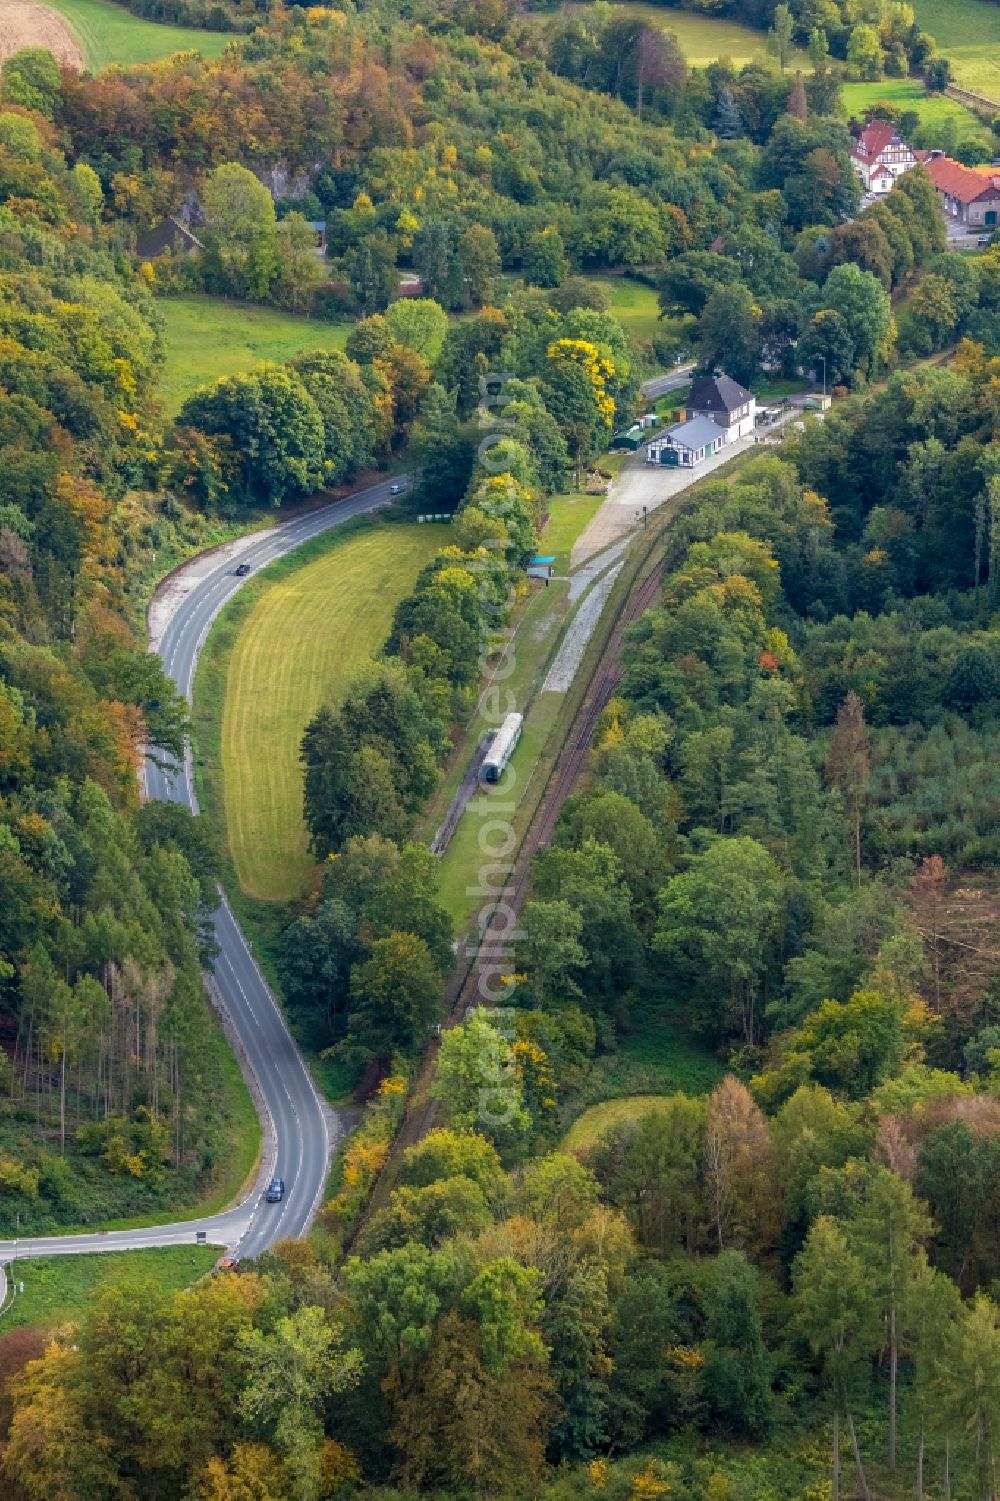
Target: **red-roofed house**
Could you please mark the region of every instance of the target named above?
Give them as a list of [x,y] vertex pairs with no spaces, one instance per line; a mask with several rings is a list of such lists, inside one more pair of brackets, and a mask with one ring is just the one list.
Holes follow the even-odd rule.
[[877,120],[868,123],[855,143],[850,157],[863,182],[866,193],[882,195],[888,192],[899,175],[916,165],[917,157],[910,147],[888,123]]
[[994,228],[1000,221],[1000,169],[993,167],[968,168],[937,150],[929,153],[920,153],[920,159],[937,191],[945,213],[949,217],[971,227]]

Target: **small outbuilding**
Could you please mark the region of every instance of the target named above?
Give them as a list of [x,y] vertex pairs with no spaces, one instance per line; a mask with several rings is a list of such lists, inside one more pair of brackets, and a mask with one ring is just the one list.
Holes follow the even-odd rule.
[[315,249],[320,256],[325,256],[327,249],[327,228],[325,220],[312,220],[307,222],[308,226],[315,236]]
[[624,449],[630,452],[636,452],[642,444],[646,435],[644,428],[639,424],[634,424],[629,429],[615,434],[612,438],[610,446],[612,450]]
[[726,432],[714,420],[699,415],[665,430],[650,441],[647,453],[648,462],[677,467],[694,467],[721,450],[727,443]]
[[157,225],[139,236],[136,242],[136,254],[143,261],[154,260],[168,251],[184,253],[202,249],[202,243],[192,231],[178,219],[169,215]]

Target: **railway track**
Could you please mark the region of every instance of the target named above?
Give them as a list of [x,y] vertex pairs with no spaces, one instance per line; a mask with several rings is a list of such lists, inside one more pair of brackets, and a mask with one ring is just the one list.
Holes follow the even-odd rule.
[[[597,626],[605,640],[596,666],[570,721],[561,745],[510,864],[508,881],[493,907],[493,913],[502,901],[514,915],[519,912],[530,886],[531,868],[535,854],[549,843],[563,805],[582,773],[596,724],[624,674],[621,656],[626,632],[657,599],[665,572],[679,561],[685,544],[672,542],[668,533],[679,512],[694,502],[704,483],[717,483],[735,473],[756,451],[748,450],[677,497],[678,504],[663,507],[651,517],[648,531],[640,532],[626,554],[620,581],[621,591],[614,618]],[[410,1092],[410,1102],[368,1203],[348,1240],[348,1250],[369,1219],[389,1200],[405,1151],[423,1138],[434,1124],[438,1108],[429,1093],[441,1040],[437,1038],[426,1048]],[[461,1021],[474,1001],[488,1003],[479,986],[478,951],[474,951],[457,964],[444,996],[443,1032]]]
[[983,95],[964,89],[957,85],[949,84],[944,90],[945,95],[955,101],[985,112],[996,113],[1000,108],[1000,103]]
[[[621,655],[626,630],[655,602],[661,587],[664,565],[661,560],[636,590],[627,596],[570,732],[558,756],[538,807],[519,849],[509,904],[518,913],[530,886],[532,863],[537,852],[549,843],[563,805],[582,773],[593,735],[600,717],[612,697],[624,673]],[[470,987],[467,981],[462,994]]]
[[[653,561],[662,544],[663,526],[657,528],[637,561],[629,587],[608,630],[607,638],[597,665],[550,772],[537,805],[514,856],[510,878],[483,929],[483,936],[488,935],[490,923],[502,901],[507,915],[519,913],[530,887],[534,855],[549,844],[563,805],[583,771],[595,729],[625,672],[621,659],[626,632],[658,598],[667,561],[666,554]],[[398,1131],[367,1208],[356,1226],[351,1242],[375,1212],[384,1205],[395,1184],[398,1167],[406,1151],[420,1141],[434,1125],[438,1104],[429,1094],[441,1040],[435,1039],[425,1051],[411,1093],[411,1103]],[[481,974],[477,950],[460,965],[453,976],[445,998],[446,1019],[441,1032],[460,1023],[473,1005],[485,1001],[480,989]]]

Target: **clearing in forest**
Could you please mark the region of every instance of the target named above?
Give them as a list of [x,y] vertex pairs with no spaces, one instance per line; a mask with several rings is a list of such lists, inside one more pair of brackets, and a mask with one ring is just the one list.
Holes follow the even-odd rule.
[[0,61],[27,47],[47,48],[61,64],[80,70],[85,66],[84,50],[79,39],[63,17],[49,5],[37,3],[33,0],[4,0],[0,10]]
[[946,130],[953,126],[959,141],[984,135],[984,128],[975,114],[965,106],[943,94],[927,94],[921,82],[914,79],[886,79],[872,83],[846,82],[842,90],[845,116],[865,119],[877,103],[889,103],[902,112],[913,111],[919,116],[921,123],[933,131]]
[[911,918],[924,941],[926,971],[919,989],[948,1027],[967,1035],[973,1030],[973,1013],[1000,968],[1000,942],[997,937],[1000,918],[1000,881],[993,870],[953,872],[934,856],[919,866],[910,888],[908,905]]
[[355,668],[383,646],[397,604],[411,589],[420,570],[448,540],[448,529],[436,526],[380,526],[338,542],[328,553],[266,587],[242,625],[229,661],[222,725],[223,790],[228,842],[241,888],[260,900],[285,901],[301,895],[312,866],[302,814],[302,771],[297,757],[304,727],[323,702],[336,700]]
[[[86,66],[95,71],[117,64],[124,66],[154,62],[180,52],[197,51],[208,57],[217,57],[234,38],[234,34],[171,25],[144,19],[111,0],[52,0],[50,5],[24,3],[20,0],[0,0],[0,12],[5,20],[9,12],[20,10],[48,12],[55,23],[63,25],[73,39],[78,54],[73,66]],[[30,40],[19,45],[52,45],[36,32]]]
[[[739,66],[767,54],[767,37],[764,31],[734,21],[699,15],[638,0],[622,0],[617,9],[653,22],[676,35],[682,52],[690,65],[703,66],[724,57]],[[805,52],[796,51],[793,66],[809,66]],[[591,8],[570,2],[562,8],[568,11]]]
[[604,1101],[589,1107],[574,1122],[564,1137],[563,1150],[584,1156],[591,1151],[603,1135],[613,1127],[637,1121],[650,1114],[662,1114],[669,1102],[669,1097],[665,1095],[637,1095]]
[[245,372],[266,361],[285,362],[305,352],[343,348],[352,323],[330,323],[274,309],[201,294],[164,298],[156,304],[164,322],[164,361],[159,388],[168,416],[175,416],[186,398],[200,387],[227,376]]

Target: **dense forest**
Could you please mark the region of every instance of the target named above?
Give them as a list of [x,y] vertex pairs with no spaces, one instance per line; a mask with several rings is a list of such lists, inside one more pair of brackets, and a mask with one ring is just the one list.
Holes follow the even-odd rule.
[[[297,1035],[360,1080],[364,1108],[311,1234],[177,1295],[133,1283],[109,1289],[63,1331],[0,1333],[2,1490],[17,1501],[332,1501],[357,1495],[792,1501],[854,1495],[992,1501],[1000,1436],[1000,1135],[996,748],[1000,742],[1000,250],[951,252],[934,190],[919,167],[863,208],[839,92],[844,75],[934,73],[935,49],[904,3],[686,4],[767,29],[772,63],[690,69],[668,31],[600,5],[558,13],[483,0],[320,8],[134,0],[139,13],[243,33],[216,62],[189,55],[81,76],[30,50],[4,66],[0,144],[0,1235],[186,1207],[211,1188],[227,1144],[226,1053],[202,985],[221,858],[197,819],[139,798],[142,754],[178,755],[188,717],[138,624],[154,557],[399,461],[417,480],[398,510],[453,512],[451,537],[401,600],[382,649],[310,723],[301,746],[304,810],[318,871],[305,900],[284,912],[274,968]],[[439,1030],[456,937],[417,827],[513,614],[553,496],[578,486],[639,403],[640,382],[682,353],[749,383],[826,379],[835,408],[696,491],[664,532],[661,592],[627,636],[620,684],[597,726],[584,775],[534,866],[503,1002],[443,1029],[428,1085],[435,1125],[393,1159],[394,1177],[370,1205],[426,1044]],[[343,348],[252,368],[196,390],[168,420],[159,399],[163,298],[193,290],[351,324]],[[657,329],[634,338],[612,311],[608,285],[624,272],[659,296]],[[195,239],[145,259],[136,244],[172,215]],[[986,126],[970,155],[989,161],[997,143]]]
[[210,1016],[200,981],[216,862],[200,831],[176,809],[139,806],[138,768],[142,743],[153,739],[167,755],[180,751],[186,710],[135,629],[123,590],[149,441],[144,416],[160,354],[155,311],[142,285],[122,277],[99,229],[102,188],[86,164],[68,166],[43,115],[12,109],[0,114],[2,173],[0,479],[0,974],[3,1034],[0,1222],[5,1230],[98,1220],[123,1210],[181,1202],[210,1174],[225,1123],[218,1118],[217,1088],[222,1040]]

